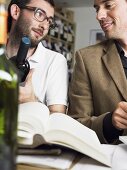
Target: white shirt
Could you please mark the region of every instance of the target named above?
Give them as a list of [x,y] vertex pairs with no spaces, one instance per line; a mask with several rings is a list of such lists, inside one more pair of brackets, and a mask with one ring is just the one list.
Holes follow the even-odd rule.
[[34,68],[34,74],[33,72],[32,82],[34,90],[34,92],[39,101],[47,105],[47,106],[57,104],[67,105],[67,101],[68,81],[68,71],[66,58],[61,54],[59,53],[48,49],[43,46],[40,42],[34,54],[28,59],[30,66],[31,69]]

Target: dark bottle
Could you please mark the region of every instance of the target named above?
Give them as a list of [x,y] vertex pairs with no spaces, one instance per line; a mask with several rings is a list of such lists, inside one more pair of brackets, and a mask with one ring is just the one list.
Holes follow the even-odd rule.
[[5,0],[0,0],[0,170],[16,170],[16,161],[17,141],[17,124],[18,104],[18,77],[16,73],[16,70],[12,64],[6,59],[5,52],[5,47],[7,35],[7,13],[5,4]]
[[64,29],[63,36],[63,40],[67,41],[68,35],[68,27],[66,23],[64,23],[63,31]]
[[74,34],[73,26],[70,24],[68,26],[68,36],[67,41],[69,42],[73,42]]
[[30,39],[26,36],[25,36],[23,37],[22,37],[21,41],[17,55],[17,56],[12,57],[11,56],[10,61],[13,62],[17,69],[19,78],[19,82],[24,82],[29,72],[30,68],[30,66],[28,60],[26,58],[29,48],[31,44],[31,43]]
[[64,32],[64,22],[61,20],[59,24],[60,37],[60,39],[64,40],[64,36],[63,38]]

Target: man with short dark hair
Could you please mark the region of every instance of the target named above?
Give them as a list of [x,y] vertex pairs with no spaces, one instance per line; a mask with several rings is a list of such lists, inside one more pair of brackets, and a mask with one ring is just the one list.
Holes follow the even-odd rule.
[[67,63],[65,58],[63,55],[45,48],[41,42],[47,34],[49,30],[55,28],[54,13],[54,4],[53,0],[12,0],[8,7],[8,28],[9,36],[7,44],[7,57],[10,58],[13,56],[16,56],[19,46],[21,39],[24,35],[29,37],[31,41],[31,46],[29,50],[27,55],[27,59],[30,65],[31,70],[22,86],[20,86],[19,93],[19,103],[29,102],[32,101],[36,101],[41,102],[45,104],[49,107],[50,112],[60,112],[65,113],[67,104],[67,90],[68,78]]
[[96,17],[99,22],[101,27],[105,34],[107,40],[95,45],[87,47],[76,52],[74,71],[72,76],[72,80],[70,85],[69,96],[69,110],[68,114],[83,124],[94,130],[97,134],[99,138],[102,143],[119,143],[119,136],[122,135],[127,134],[127,39],[127,0],[94,0],[94,7],[96,11]]

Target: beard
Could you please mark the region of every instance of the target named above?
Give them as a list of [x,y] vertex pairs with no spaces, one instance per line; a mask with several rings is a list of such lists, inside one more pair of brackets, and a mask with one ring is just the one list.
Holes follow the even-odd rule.
[[12,44],[15,44],[16,47],[19,43],[20,45],[20,42],[23,36],[28,36],[30,38],[31,42],[31,48],[35,48],[39,43],[40,42],[41,42],[44,37],[43,37],[39,40],[33,37],[32,37],[30,29],[31,24],[32,25],[31,21],[27,19],[27,20],[24,18],[22,14],[21,14],[18,19],[15,25],[12,35],[13,39],[12,37]]

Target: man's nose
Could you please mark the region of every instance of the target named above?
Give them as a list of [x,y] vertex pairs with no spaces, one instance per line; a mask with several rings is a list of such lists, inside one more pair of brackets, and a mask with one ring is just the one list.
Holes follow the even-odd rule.
[[100,21],[106,18],[107,16],[107,11],[104,9],[99,9],[98,13],[97,11],[96,19],[99,21]]
[[43,30],[47,29],[45,30],[49,29],[50,23],[49,25],[49,20],[45,19],[41,24],[41,26],[45,29]]

